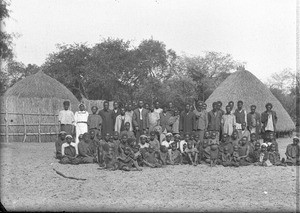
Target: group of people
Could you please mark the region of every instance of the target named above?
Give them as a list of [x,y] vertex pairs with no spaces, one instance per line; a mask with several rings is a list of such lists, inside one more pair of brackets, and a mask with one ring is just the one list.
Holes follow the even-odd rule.
[[[252,105],[249,114],[243,107],[243,101],[237,101],[237,109],[234,110],[234,102],[230,101],[223,112],[221,101],[214,102],[211,111],[207,112],[205,103],[200,101],[194,106],[186,103],[185,108],[181,113],[170,103],[160,109],[160,104],[157,100],[153,105],[149,105],[140,100],[136,109],[130,102],[120,107],[118,102],[114,102],[114,109],[110,110],[108,101],[103,102],[103,109],[98,112],[98,108],[94,105],[91,109],[92,115],[87,112],[83,103],[79,104],[79,110],[74,114],[69,109],[69,101],[64,101],[64,110],[60,111],[59,118],[61,129],[59,139],[56,143],[56,157],[64,164],[97,163],[103,168],[129,170],[135,169],[140,170],[140,166],[159,167],[164,165],[208,163],[212,166],[219,164],[226,166],[244,166],[252,164],[265,166],[276,165],[294,165],[299,164],[299,138],[295,137],[292,144],[287,147],[286,154],[286,159],[280,159],[275,135],[277,119],[276,112],[272,110],[272,103],[266,104],[266,111],[260,114],[256,110],[256,106]],[[258,142],[262,139],[263,143]]]

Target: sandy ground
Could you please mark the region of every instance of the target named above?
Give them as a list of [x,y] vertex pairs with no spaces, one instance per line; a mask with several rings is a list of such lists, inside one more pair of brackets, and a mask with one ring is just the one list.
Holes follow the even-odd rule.
[[[188,165],[176,166],[169,166],[155,169],[145,168],[140,172],[107,171],[97,170],[98,165],[60,165],[54,158],[54,143],[12,143],[8,144],[1,144],[1,201],[7,210],[12,211],[20,210],[31,211],[165,211],[268,211],[281,211],[296,212],[296,178],[299,178],[299,167],[257,167],[253,166],[234,168],[219,166],[211,168],[206,165],[200,165],[196,167]],[[278,140],[281,156],[284,156],[285,146],[293,140],[285,138]],[[52,168],[54,168],[68,176],[88,179],[86,181],[70,180],[57,175]]]

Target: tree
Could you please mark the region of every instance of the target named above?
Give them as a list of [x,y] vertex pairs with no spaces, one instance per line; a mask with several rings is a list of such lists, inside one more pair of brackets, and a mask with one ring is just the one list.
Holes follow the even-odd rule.
[[[12,45],[12,40],[13,36],[3,31],[0,31],[0,55],[1,59],[13,58]],[[5,24],[4,19],[9,18],[9,12],[8,8],[9,4],[6,0],[2,0],[0,3],[0,22],[1,24]]]

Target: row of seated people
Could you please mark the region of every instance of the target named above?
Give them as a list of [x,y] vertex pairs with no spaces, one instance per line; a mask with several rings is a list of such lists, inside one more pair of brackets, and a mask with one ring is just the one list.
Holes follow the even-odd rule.
[[256,138],[256,134],[251,134],[250,142],[246,136],[239,139],[236,131],[230,136],[224,133],[220,142],[216,133],[208,131],[205,132],[204,140],[201,142],[198,135],[186,134],[183,136],[178,134],[174,135],[168,133],[164,141],[160,143],[155,132],[151,132],[149,136],[144,135],[140,136],[140,141],[137,145],[135,138],[131,137],[129,138],[127,134],[119,135],[118,131],[111,135],[108,132],[103,139],[98,140],[94,132],[94,130],[79,136],[79,142],[77,146],[72,141],[72,136],[61,132],[59,142],[56,143],[56,156],[61,164],[75,164],[98,163],[101,169],[105,169],[114,170],[119,169],[129,171],[135,169],[140,171],[143,166],[152,167],[163,167],[166,165],[171,165],[188,164],[196,166],[199,164],[207,164],[211,166],[219,165],[236,167],[252,165],[273,166],[299,165],[299,137],[293,137],[293,143],[288,145],[286,151],[286,159],[280,157],[278,150],[278,143],[272,136],[261,144]]

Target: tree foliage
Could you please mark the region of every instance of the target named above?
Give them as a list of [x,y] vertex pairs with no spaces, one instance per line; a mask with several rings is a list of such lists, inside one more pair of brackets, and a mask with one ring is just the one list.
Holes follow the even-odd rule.
[[[7,33],[2,30],[0,32],[0,57],[2,60],[5,59],[12,58],[13,54],[12,47],[12,41],[13,37],[12,35]],[[10,17],[8,8],[9,4],[7,1],[8,0],[4,0],[0,1],[0,23],[4,25],[5,24],[4,19],[8,18]]]

